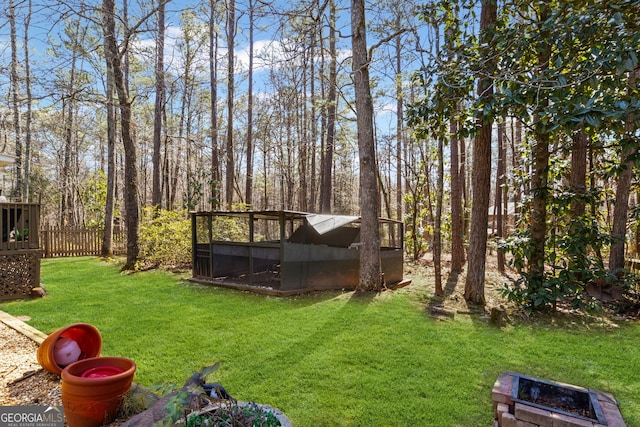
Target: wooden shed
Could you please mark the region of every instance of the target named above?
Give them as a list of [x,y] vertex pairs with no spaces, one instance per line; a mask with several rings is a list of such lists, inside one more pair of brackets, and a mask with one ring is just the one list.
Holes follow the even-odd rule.
[[[353,289],[357,286],[359,275],[360,218],[356,216],[326,215],[289,211],[217,211],[217,212],[192,212],[193,265],[192,280],[232,288],[276,295],[290,295],[316,290]],[[381,218],[379,222],[381,238],[381,260],[385,283],[391,286],[403,282],[403,222]]]

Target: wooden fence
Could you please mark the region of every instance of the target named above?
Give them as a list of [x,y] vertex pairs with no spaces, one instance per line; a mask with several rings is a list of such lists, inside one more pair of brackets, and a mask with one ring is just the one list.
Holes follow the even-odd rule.
[[[49,228],[41,230],[41,246],[43,258],[82,256],[100,256],[101,254],[104,233],[103,229],[68,228]],[[113,237],[113,254],[118,255],[126,253],[126,233],[121,229],[115,229]]]

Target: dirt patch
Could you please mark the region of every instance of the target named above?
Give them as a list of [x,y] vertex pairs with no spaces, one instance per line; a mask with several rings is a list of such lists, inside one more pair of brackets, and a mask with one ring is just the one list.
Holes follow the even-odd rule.
[[502,295],[500,291],[507,283],[514,283],[518,276],[512,271],[507,271],[503,274],[498,271],[497,257],[491,254],[487,259],[485,277],[485,306],[469,305],[464,298],[464,290],[467,273],[466,267],[460,274],[451,273],[450,264],[451,266],[450,254],[442,254],[442,284],[444,291],[444,296],[434,296],[435,287],[435,273],[432,255],[429,254],[416,262],[405,262],[405,278],[412,279],[412,284],[404,289],[422,301],[432,306],[439,306],[463,314],[470,314],[481,315],[488,314],[492,307],[504,306],[512,312],[517,308],[509,303]]
[[[627,292],[622,299],[615,301],[598,302],[599,308],[588,312],[573,308],[570,304],[559,301],[555,310],[550,309],[532,313],[528,313],[507,300],[501,292],[507,285],[513,285],[519,277],[515,270],[505,267],[506,271],[502,274],[498,270],[497,256],[494,251],[487,256],[485,272],[485,306],[469,305],[464,298],[464,291],[467,272],[466,267],[460,274],[452,274],[450,270],[450,254],[442,254],[442,279],[444,291],[444,296],[434,296],[435,273],[432,255],[428,254],[417,262],[405,262],[405,278],[412,280],[412,284],[402,290],[411,294],[429,311],[434,307],[438,308],[433,317],[446,319],[459,315],[469,315],[489,321],[491,309],[498,307],[504,309],[510,323],[541,323],[559,327],[574,328],[588,326],[616,327],[623,321],[640,321],[640,288],[635,292]],[[449,315],[441,315],[441,308]]]

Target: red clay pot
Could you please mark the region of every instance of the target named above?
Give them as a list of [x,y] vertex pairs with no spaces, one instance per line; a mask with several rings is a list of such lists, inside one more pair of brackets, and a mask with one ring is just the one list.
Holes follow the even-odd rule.
[[62,401],[66,420],[69,427],[97,427],[112,422],[115,418],[120,405],[130,388],[136,369],[136,365],[132,360],[121,357],[96,357],[79,361],[66,366],[62,372]]
[[96,357],[99,356],[102,348],[102,340],[98,329],[91,325],[86,323],[75,323],[59,329],[48,336],[39,347],[37,353],[37,359],[40,365],[46,370],[55,374],[60,374],[65,366],[60,365],[56,362],[54,352],[57,341],[62,338],[69,338],[76,341],[81,350],[79,360]]

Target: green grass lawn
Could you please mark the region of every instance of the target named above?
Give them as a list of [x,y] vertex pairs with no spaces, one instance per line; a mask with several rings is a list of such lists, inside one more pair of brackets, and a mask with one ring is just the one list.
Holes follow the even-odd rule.
[[[425,314],[423,302],[409,289],[356,298],[352,293],[321,293],[289,298],[268,297],[189,283],[170,273],[151,271],[129,275],[120,273],[118,266],[91,258],[42,260],[42,281],[48,293],[45,299],[0,304],[0,309],[14,315],[31,315],[31,325],[47,333],[72,322],[90,322],[102,332],[103,354],[133,358],[138,366],[136,381],[147,386],[169,383],[181,384],[195,371],[218,360],[223,363],[212,379],[221,382],[235,398],[269,404],[283,410],[296,426],[492,426],[491,388],[500,371],[511,370],[539,377],[611,392],[616,396],[628,426],[640,426],[640,324],[623,322],[619,327],[589,326],[555,326],[549,323],[517,325],[498,330],[479,318],[460,315],[453,321],[436,321]],[[411,286],[425,286],[417,277]]]

